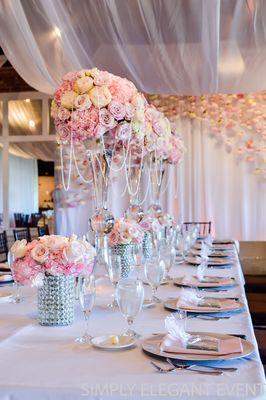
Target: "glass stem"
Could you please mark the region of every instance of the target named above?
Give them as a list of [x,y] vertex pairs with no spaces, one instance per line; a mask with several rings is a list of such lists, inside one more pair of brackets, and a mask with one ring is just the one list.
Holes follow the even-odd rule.
[[156,301],[158,299],[156,297],[157,287],[152,287],[152,301]]
[[83,310],[85,321],[85,328],[84,337],[88,337],[89,336],[88,331],[88,326],[89,328],[88,322],[89,324],[90,311],[86,310]]
[[18,303],[20,302],[20,298],[19,287],[18,283],[15,284],[16,288],[15,302]]
[[128,325],[128,329],[126,333],[127,335],[132,336],[134,335],[132,334],[134,334],[132,329],[133,323],[133,319],[132,317],[128,317],[127,320]]

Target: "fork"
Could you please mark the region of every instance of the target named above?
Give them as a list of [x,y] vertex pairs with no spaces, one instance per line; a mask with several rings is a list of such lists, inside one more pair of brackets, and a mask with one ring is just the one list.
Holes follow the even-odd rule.
[[177,368],[174,366],[168,368],[164,368],[155,363],[156,362],[151,361],[150,363],[161,373],[168,373],[173,371]]
[[[237,368],[233,367],[218,367],[206,365],[202,365],[202,367],[212,369],[218,371],[230,372],[234,372],[238,370]],[[176,365],[182,367],[188,368],[196,366],[197,365],[188,365],[184,362],[181,360],[174,360],[167,358],[167,362],[171,365],[176,366]]]
[[[218,370],[209,371],[197,369],[198,368],[198,366],[194,364],[192,365],[182,365],[174,363],[175,362],[171,359],[167,358],[166,360],[170,365],[174,367],[178,370],[186,370],[195,372],[199,374],[210,375],[214,375],[218,376],[223,375],[223,372],[224,371],[216,369]],[[197,368],[195,368],[196,366]]]

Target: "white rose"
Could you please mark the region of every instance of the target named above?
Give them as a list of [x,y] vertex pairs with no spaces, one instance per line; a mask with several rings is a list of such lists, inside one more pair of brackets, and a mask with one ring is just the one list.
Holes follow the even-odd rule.
[[67,109],[72,109],[74,107],[74,103],[76,98],[78,95],[76,92],[72,91],[67,91],[63,93],[61,97],[61,106]]
[[130,227],[129,229],[129,233],[132,238],[137,238],[139,234],[138,228],[137,230],[135,227]]
[[40,238],[40,243],[41,243],[47,247],[52,251],[60,250],[61,249],[68,244],[68,238],[63,236],[55,235],[45,235],[41,237]]
[[76,238],[72,238],[69,243],[69,244],[64,250],[64,254],[67,261],[76,263],[79,262],[83,262],[86,256],[86,248],[83,242],[75,239]]
[[46,246],[41,243],[38,243],[31,251],[31,257],[36,261],[40,263],[44,263],[48,257],[49,255],[49,250]]
[[74,89],[80,94],[83,94],[88,92],[93,86],[93,80],[91,77],[85,76],[78,79],[77,80],[74,85]]
[[34,278],[32,278],[31,282],[32,286],[39,288],[43,286],[44,276],[45,276],[44,273],[40,273],[42,272],[38,273]]
[[26,244],[27,246],[27,240],[23,239],[24,240],[19,240],[15,241],[15,242],[12,246],[10,250],[11,254],[16,258],[20,258],[24,257],[27,251]]

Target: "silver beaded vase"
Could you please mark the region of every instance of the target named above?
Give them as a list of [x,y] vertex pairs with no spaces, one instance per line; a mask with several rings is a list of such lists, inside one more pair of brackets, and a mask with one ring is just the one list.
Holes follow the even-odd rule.
[[147,258],[151,258],[152,254],[153,245],[152,244],[152,234],[149,232],[145,232],[142,244],[143,254],[144,258],[149,259]]
[[38,289],[38,320],[41,325],[51,326],[64,325],[69,325],[73,323],[74,319],[75,284],[75,276],[45,276],[43,286]]
[[133,250],[133,245],[131,244],[119,244],[114,246],[113,245],[112,252],[115,254],[120,255],[121,259],[121,276],[126,279],[129,275],[131,266],[134,265]]

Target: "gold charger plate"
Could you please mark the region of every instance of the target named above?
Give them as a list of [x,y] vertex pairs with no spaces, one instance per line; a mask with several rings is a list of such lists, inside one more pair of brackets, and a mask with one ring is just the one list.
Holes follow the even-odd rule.
[[[212,258],[214,259],[208,259],[208,267],[226,267],[230,268],[234,265],[236,264],[237,260],[235,259],[221,258],[223,259],[216,258]],[[187,256],[185,259],[186,262],[192,265],[200,265],[203,261],[203,260],[196,256]]]
[[[174,279],[173,283],[178,286],[188,287],[203,288],[209,288],[226,287],[230,287],[236,285],[236,282],[234,277],[230,278],[231,282],[227,284],[215,283],[199,282],[198,284],[194,285],[190,284],[192,285],[184,284],[183,281],[183,277],[179,278]],[[223,278],[225,277],[220,277]]]
[[[143,350],[149,354],[169,358],[180,360],[191,361],[209,361],[222,360],[235,359],[245,357],[251,354],[255,349],[253,344],[249,340],[240,339],[242,344],[243,350],[241,353],[233,353],[225,355],[208,355],[176,353],[164,352],[160,350],[160,344],[162,339],[165,334],[158,334],[143,340],[142,345]],[[189,332],[190,334],[195,335],[200,335],[209,336],[220,339],[232,338],[233,336],[225,334],[214,333],[206,332]]]
[[[221,309],[213,307],[208,307],[208,309],[209,310],[204,309],[207,307],[184,308],[178,308],[176,305],[178,299],[169,299],[163,303],[164,307],[169,310],[174,311],[186,311],[192,313],[203,314],[218,313],[233,312],[242,310],[244,308],[244,304],[240,301],[236,301],[237,305],[238,303],[238,308],[233,309],[224,309],[226,308]],[[221,299],[223,298],[219,298],[219,300]]]

